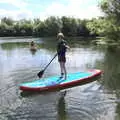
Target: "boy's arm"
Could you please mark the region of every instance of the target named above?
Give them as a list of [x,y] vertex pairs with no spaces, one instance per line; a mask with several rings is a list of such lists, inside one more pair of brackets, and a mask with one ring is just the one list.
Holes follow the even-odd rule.
[[68,49],[69,49],[71,48],[67,45],[64,46]]
[[71,49],[70,48],[67,43],[66,41],[64,44],[67,49]]

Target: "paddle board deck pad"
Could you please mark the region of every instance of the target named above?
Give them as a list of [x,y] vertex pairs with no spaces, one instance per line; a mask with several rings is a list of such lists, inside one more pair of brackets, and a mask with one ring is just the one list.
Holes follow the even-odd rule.
[[66,88],[82,84],[84,84],[94,81],[91,79],[101,75],[102,71],[101,70],[93,69],[94,70],[89,70],[84,72],[80,72],[72,73],[67,74],[67,79],[65,80],[64,78],[60,79],[60,76],[54,76],[46,78],[42,78],[38,80],[33,80],[32,82],[28,82],[20,84],[19,86],[20,90],[25,91],[47,91],[55,89],[59,89]]

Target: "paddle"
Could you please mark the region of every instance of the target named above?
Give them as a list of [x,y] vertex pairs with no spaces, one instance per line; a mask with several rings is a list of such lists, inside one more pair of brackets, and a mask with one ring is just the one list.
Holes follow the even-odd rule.
[[46,65],[46,67],[37,74],[40,79],[44,73],[44,72],[47,68],[57,55],[57,52],[49,63],[50,64]]

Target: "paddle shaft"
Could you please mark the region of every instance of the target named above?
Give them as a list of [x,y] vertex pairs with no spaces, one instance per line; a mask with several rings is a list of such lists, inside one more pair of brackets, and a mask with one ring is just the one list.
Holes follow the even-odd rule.
[[45,65],[47,66],[43,69],[44,72],[51,63],[57,55],[57,52],[52,59],[49,63],[50,64]]
[[47,66],[37,74],[40,79],[44,73],[44,72],[47,68],[57,55],[57,52],[55,55],[49,63],[50,64],[45,65]]

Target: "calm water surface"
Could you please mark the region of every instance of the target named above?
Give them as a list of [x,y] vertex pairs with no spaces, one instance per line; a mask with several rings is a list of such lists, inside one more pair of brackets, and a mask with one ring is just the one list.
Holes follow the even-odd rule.
[[[55,49],[56,45],[56,41],[54,39],[44,38],[23,38],[25,39],[19,38],[0,38],[0,120],[120,120],[120,58],[119,53],[110,53],[105,49],[98,46],[93,46],[84,42],[79,39],[77,41],[75,38],[69,39],[73,42],[68,41],[71,48],[67,53],[67,61],[66,66],[68,72],[74,72],[81,71],[89,69],[100,69],[104,71],[104,73],[101,78],[91,83],[84,85],[73,87],[65,90],[57,91],[42,93],[24,93],[20,91],[18,85],[23,82],[31,81],[37,79],[37,73],[44,68],[46,64],[50,61],[56,52]],[[43,77],[46,77],[60,74],[59,65],[56,58],[45,72]],[[38,49],[36,52],[31,52],[29,48],[29,42],[33,40],[36,42]]]

